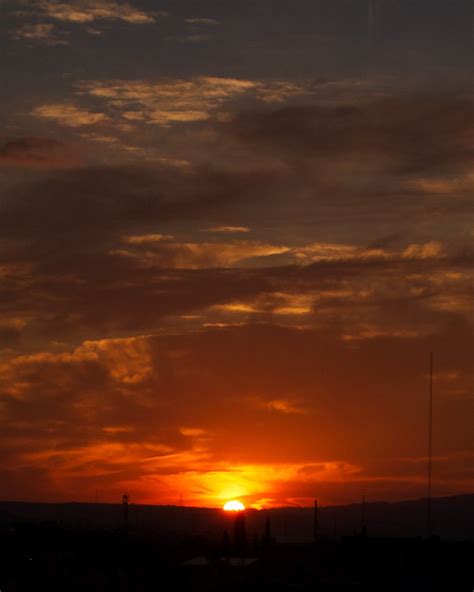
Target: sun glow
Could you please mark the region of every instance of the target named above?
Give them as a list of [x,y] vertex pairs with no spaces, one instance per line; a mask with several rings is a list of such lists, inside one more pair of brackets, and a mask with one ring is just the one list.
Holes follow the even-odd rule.
[[227,511],[238,512],[245,510],[245,507],[240,501],[234,500],[230,501],[229,501],[223,506],[223,510]]

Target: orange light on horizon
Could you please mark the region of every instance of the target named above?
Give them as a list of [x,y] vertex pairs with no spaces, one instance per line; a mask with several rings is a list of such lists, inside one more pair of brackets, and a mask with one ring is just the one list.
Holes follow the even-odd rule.
[[224,512],[225,511],[232,512],[238,512],[243,511],[245,510],[245,506],[241,502],[236,500],[232,500],[225,503],[223,507]]

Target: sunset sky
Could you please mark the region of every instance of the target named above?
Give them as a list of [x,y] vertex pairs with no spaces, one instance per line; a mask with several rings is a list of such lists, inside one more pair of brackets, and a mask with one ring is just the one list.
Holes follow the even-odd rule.
[[434,352],[433,495],[474,492],[472,279],[473,265],[474,113],[472,95],[472,0],[380,0],[380,20],[370,36],[367,0],[156,0],[123,2],[107,0],[3,0],[0,13],[0,500],[119,502],[124,490],[137,502],[218,506],[235,497],[249,506],[309,505],[315,496],[324,504],[417,498],[426,495],[426,475],[429,355]]

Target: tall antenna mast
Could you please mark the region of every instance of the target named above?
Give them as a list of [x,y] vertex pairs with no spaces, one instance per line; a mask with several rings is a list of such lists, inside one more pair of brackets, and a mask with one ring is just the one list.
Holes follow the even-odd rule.
[[429,414],[428,437],[428,496],[427,519],[427,529],[428,537],[430,537],[432,533],[432,507],[431,509],[432,501],[432,412],[433,390],[433,351],[430,354],[430,366],[429,389]]

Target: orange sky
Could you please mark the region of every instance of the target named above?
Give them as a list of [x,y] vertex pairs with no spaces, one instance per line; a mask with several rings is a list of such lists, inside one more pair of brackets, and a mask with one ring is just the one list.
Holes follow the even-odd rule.
[[[3,410],[16,415],[16,424],[10,424],[5,442],[4,489],[11,498],[66,500],[70,499],[114,501],[122,490],[129,490],[140,503],[178,503],[181,497],[189,505],[221,506],[226,500],[237,498],[254,507],[291,504],[308,505],[315,494],[323,503],[350,502],[364,494],[381,500],[418,496],[425,493],[427,393],[426,339],[374,338],[351,341],[322,339],[320,332],[256,324],[239,327],[207,329],[179,335],[133,337],[87,341],[69,353],[41,353],[16,356],[2,363],[0,370],[4,399]],[[459,369],[459,357],[450,353],[446,341],[439,339],[436,350],[443,353],[435,382],[435,491],[439,494],[470,490],[472,479],[463,467],[470,462],[470,417],[465,411],[463,374]]]

